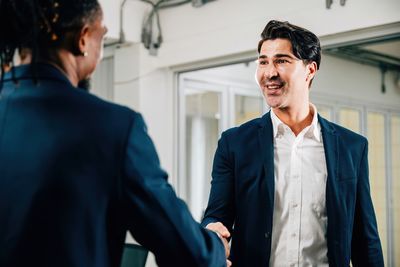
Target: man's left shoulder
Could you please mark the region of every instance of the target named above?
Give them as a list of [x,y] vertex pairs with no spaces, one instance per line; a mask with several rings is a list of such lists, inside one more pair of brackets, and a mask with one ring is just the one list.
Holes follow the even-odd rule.
[[337,136],[339,136],[341,141],[352,143],[360,143],[365,144],[367,141],[368,143],[367,138],[362,135],[342,126],[322,118],[320,118],[320,124],[322,128],[322,130],[327,130],[326,128],[330,128],[328,130],[334,132]]

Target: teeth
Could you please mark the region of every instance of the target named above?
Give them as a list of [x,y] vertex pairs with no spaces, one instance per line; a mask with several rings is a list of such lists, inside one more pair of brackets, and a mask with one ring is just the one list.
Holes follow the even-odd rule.
[[281,87],[280,85],[270,85],[266,87],[269,89],[277,89]]

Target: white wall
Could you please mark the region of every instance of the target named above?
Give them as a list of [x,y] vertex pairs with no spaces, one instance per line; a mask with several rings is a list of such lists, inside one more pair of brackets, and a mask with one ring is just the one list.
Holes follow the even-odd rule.
[[[146,4],[146,3],[139,0],[127,0],[123,8],[123,20],[122,22],[126,40],[131,43],[136,43],[140,42],[141,36],[141,25],[147,12],[150,10],[150,5]],[[106,37],[106,43],[112,43],[120,39],[120,29],[121,21],[120,17],[121,11],[121,6],[124,2],[124,0],[99,0],[103,10],[104,20],[106,27],[107,25],[108,31]]]
[[[326,9],[324,0],[309,0],[305,1],[285,0],[276,1],[258,0],[218,0],[199,8],[193,8],[189,3],[175,8],[163,9],[160,13],[164,41],[158,55],[155,67],[173,66],[180,64],[254,50],[261,32],[267,21],[274,19],[286,20],[309,29],[319,36],[323,36],[358,29],[391,23],[399,21],[400,1],[396,0],[347,0],[345,6],[340,6],[338,0],[334,1],[331,9]],[[140,27],[144,13],[148,11],[148,5],[138,0],[129,0],[125,6],[124,29],[129,40],[133,42],[139,42]],[[108,36],[116,39],[119,35],[119,10],[122,0],[100,0],[105,14],[105,21],[109,28]]]
[[100,3],[102,7],[104,16],[104,21],[107,26],[108,29],[107,38],[111,38],[118,39],[120,27],[119,28],[120,18],[119,12],[120,8],[120,4],[122,3],[122,0],[99,0]]
[[325,6],[326,1],[318,0],[297,1],[293,0],[270,1],[266,0],[219,0],[210,3],[201,8],[195,9],[188,5],[162,11],[161,16],[165,41],[159,54],[159,64],[174,65],[200,60],[207,58],[217,57],[254,50],[256,46],[259,36],[265,25],[271,19],[287,20],[309,29],[319,36],[327,35],[399,21],[400,1],[396,0],[347,0],[344,7],[339,5],[337,0],[328,11]]
[[114,51],[114,75],[115,79],[114,88],[114,101],[120,104],[125,105],[133,109],[138,110],[140,109],[140,68],[139,45],[130,45],[130,46],[121,48]]
[[[114,74],[115,78],[114,93],[114,101],[129,107],[141,113],[144,117],[147,124],[150,136],[152,136],[160,157],[163,168],[169,173],[173,172],[173,142],[173,116],[174,112],[173,108],[174,102],[173,90],[168,90],[167,85],[172,83],[168,70],[164,68],[152,69],[147,69],[140,67],[145,65],[143,57],[147,52],[144,49],[141,44],[134,44],[129,46],[120,48],[114,51],[115,59],[115,65]],[[174,181],[174,177],[170,177],[170,181]]]

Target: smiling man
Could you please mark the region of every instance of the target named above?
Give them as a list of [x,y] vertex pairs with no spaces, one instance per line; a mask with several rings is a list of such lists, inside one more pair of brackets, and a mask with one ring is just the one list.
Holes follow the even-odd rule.
[[368,144],[366,138],[330,122],[319,116],[316,108],[309,100],[310,87],[320,65],[321,57],[320,44],[316,34],[287,22],[270,21],[262,32],[258,48],[259,56],[256,77],[270,111],[262,117],[226,131],[222,135],[215,155],[212,176],[212,186],[208,205],[202,225],[228,239],[232,237],[231,259],[233,266],[349,266],[350,260],[354,266],[383,266],[383,256],[373,207],[370,195],[368,171]]

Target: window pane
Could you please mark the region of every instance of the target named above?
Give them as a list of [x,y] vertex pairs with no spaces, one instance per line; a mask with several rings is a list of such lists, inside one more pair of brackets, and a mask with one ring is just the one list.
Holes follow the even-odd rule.
[[242,124],[254,118],[260,117],[263,111],[263,109],[264,101],[262,97],[251,96],[239,95],[235,95],[235,115],[234,113],[235,119],[235,126],[241,125]]
[[341,108],[339,112],[339,117],[340,121],[339,124],[357,133],[360,133],[360,113],[358,110],[347,108]]
[[392,154],[392,194],[393,198],[392,202],[393,206],[394,232],[393,230],[394,245],[393,252],[395,261],[394,266],[400,266],[400,116],[392,116],[391,123],[392,130],[391,135],[392,140],[391,144]]
[[187,201],[193,215],[196,220],[200,220],[206,206],[208,200],[208,196],[210,188],[210,177],[213,157],[216,147],[219,135],[220,109],[220,93],[205,91],[200,92],[186,91],[185,95],[186,105],[186,175],[187,179],[186,190]]
[[384,115],[379,113],[372,112],[368,112],[367,122],[367,126],[369,145],[369,164],[371,193],[376,214],[378,223],[379,234],[381,239],[384,256],[386,263],[387,247],[387,242],[386,205],[386,186],[385,155],[385,138]]

